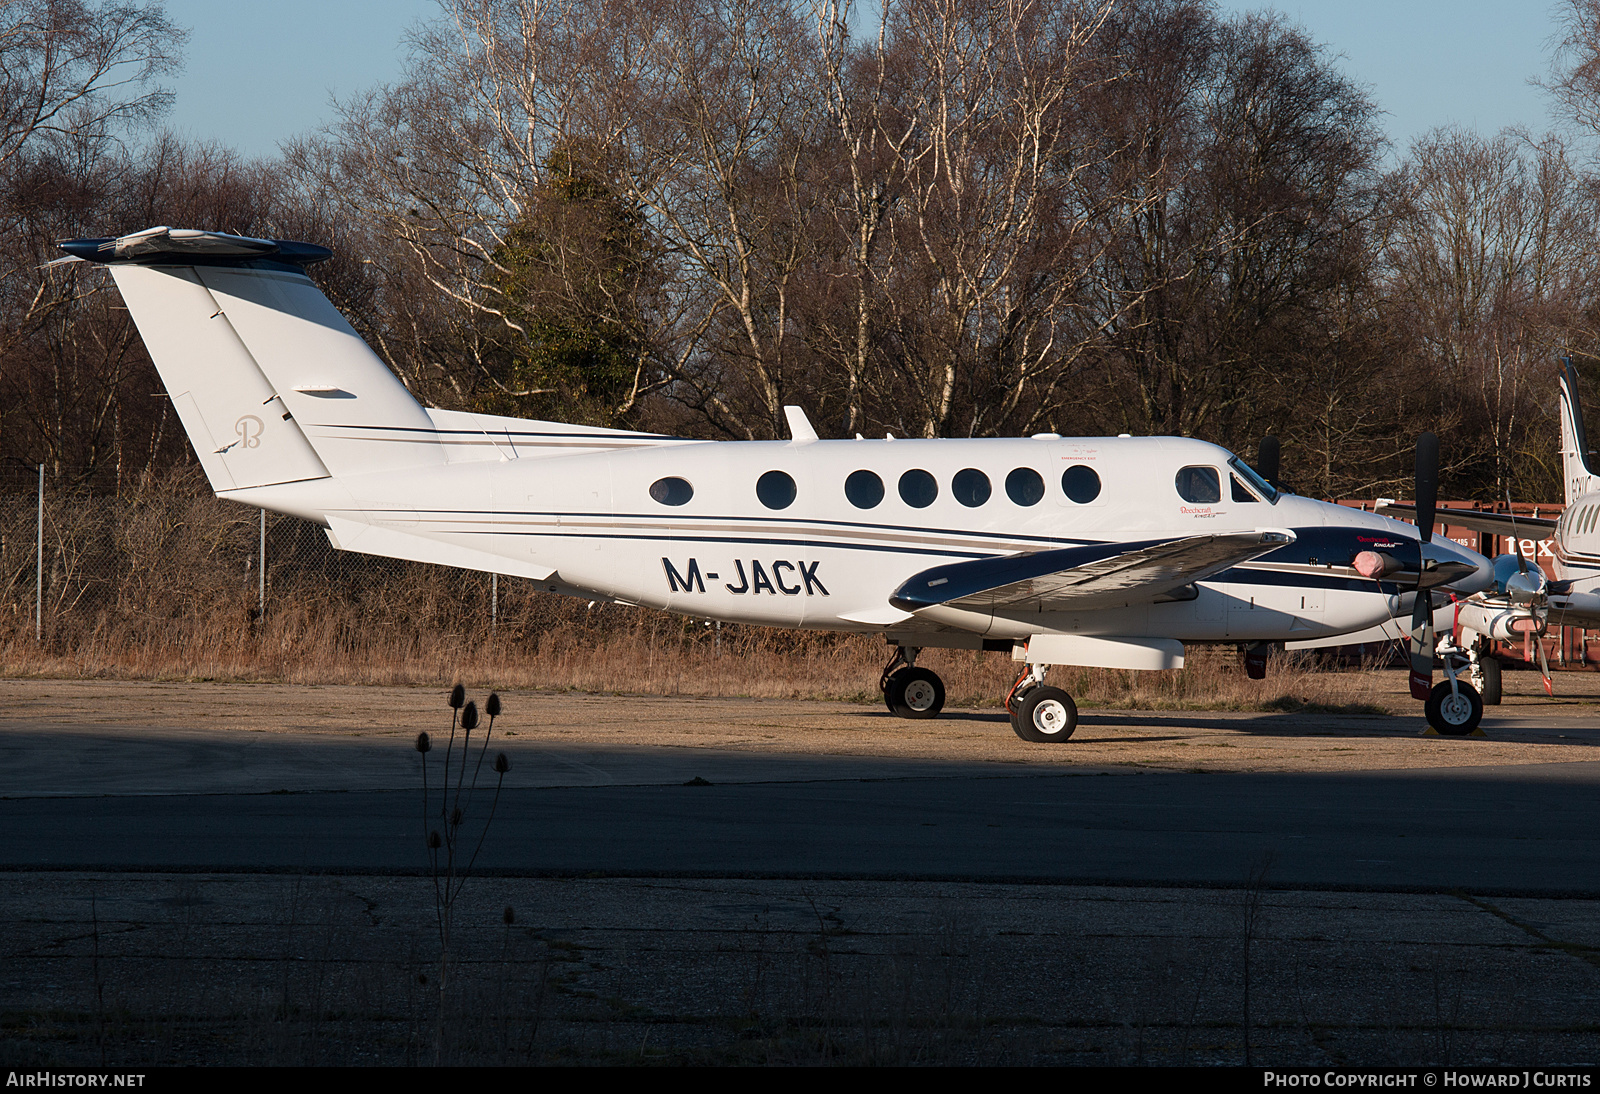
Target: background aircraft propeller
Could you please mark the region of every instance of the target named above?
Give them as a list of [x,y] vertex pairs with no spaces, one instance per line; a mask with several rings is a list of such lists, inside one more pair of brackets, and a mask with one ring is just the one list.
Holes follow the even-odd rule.
[[1534,643],[1537,649],[1543,685],[1548,695],[1553,696],[1553,684],[1542,639],[1543,625],[1548,612],[1548,589],[1542,573],[1531,576],[1521,546],[1520,533],[1516,530],[1515,516],[1508,490],[1506,494],[1507,511],[1511,518],[1513,533],[1512,537],[1520,581],[1514,595],[1511,586],[1511,581],[1507,581],[1507,593],[1514,603],[1520,598],[1525,597],[1537,628]]

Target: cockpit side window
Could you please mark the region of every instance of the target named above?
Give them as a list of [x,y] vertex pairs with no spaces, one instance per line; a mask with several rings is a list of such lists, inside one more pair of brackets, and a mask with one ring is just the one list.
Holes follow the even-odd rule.
[[1230,475],[1231,495],[1231,500],[1236,503],[1255,503],[1260,500],[1242,484],[1237,475]]
[[[1281,495],[1280,491],[1265,480],[1253,468],[1237,457],[1229,459],[1229,467],[1245,487],[1270,504],[1275,504]],[[1234,485],[1235,501],[1246,500],[1238,497],[1239,485]]]
[[1207,466],[1190,466],[1180,469],[1175,477],[1175,484],[1180,497],[1184,500],[1193,504],[1214,504],[1221,501],[1220,477],[1216,468]]

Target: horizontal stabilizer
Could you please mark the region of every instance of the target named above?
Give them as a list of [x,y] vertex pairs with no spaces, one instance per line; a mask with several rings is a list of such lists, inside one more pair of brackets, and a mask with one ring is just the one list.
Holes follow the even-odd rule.
[[1025,606],[1030,610],[1082,610],[1150,603],[1185,585],[1201,580],[1295,541],[1288,531],[1257,531],[1122,543],[1096,544],[960,562],[925,570],[902,584],[889,601],[896,607],[912,612],[939,605],[975,610]]

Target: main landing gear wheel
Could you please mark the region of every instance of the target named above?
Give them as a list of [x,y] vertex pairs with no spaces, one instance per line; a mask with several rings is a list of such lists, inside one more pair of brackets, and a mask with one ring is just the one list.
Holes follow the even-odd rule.
[[1500,705],[1502,697],[1502,663],[1492,656],[1482,655],[1479,662],[1479,667],[1482,677],[1482,701],[1484,705]]
[[1021,739],[1034,743],[1060,742],[1069,739],[1075,730],[1078,714],[1075,702],[1066,692],[1050,686],[1038,686],[1027,691],[1016,702],[1016,708],[1012,716],[1013,729]]
[[1453,692],[1450,681],[1443,681],[1433,688],[1425,705],[1425,712],[1428,723],[1441,735],[1460,736],[1471,734],[1477,727],[1483,714],[1483,702],[1477,691],[1469,684],[1459,680]]
[[884,690],[885,700],[891,712],[902,718],[932,718],[940,714],[945,700],[945,688],[939,676],[929,669],[907,666],[896,670],[887,677]]

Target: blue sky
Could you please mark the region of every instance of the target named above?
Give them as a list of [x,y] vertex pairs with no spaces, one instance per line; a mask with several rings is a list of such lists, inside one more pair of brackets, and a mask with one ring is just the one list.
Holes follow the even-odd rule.
[[[275,0],[266,4],[231,0],[166,0],[168,15],[191,31],[185,73],[169,83],[178,96],[168,127],[191,139],[222,142],[249,156],[273,156],[282,141],[333,121],[330,99],[397,79],[402,69],[406,28],[439,12],[435,0]],[[1512,0],[1283,0],[1271,6],[1304,28],[1341,61],[1346,73],[1371,89],[1398,152],[1431,127],[1452,124],[1487,133],[1518,124],[1538,130],[1551,124],[1546,96],[1528,80],[1546,73],[1549,41],[1556,32],[1555,6],[1540,0],[1522,4]],[[1226,11],[1258,10],[1266,5],[1223,0]]]

